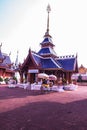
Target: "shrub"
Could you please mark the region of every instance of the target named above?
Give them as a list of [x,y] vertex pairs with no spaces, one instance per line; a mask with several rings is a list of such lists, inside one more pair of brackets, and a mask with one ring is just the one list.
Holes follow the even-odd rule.
[[17,84],[17,80],[17,79],[14,75],[13,78],[13,80],[15,80]]
[[82,76],[80,74],[78,77],[78,81],[77,79],[78,82],[82,82]]
[[4,78],[0,77],[0,82],[3,82],[3,79]]
[[9,80],[10,79],[6,78],[4,79],[4,80],[7,85]]

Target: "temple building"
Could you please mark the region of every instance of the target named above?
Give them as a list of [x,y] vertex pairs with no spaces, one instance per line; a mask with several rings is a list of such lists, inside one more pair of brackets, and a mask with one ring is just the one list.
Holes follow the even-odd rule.
[[82,65],[78,68],[79,74],[86,74],[87,72],[87,68],[86,68],[81,64]]
[[48,12],[47,21],[47,29],[45,34],[44,37],[43,41],[40,43],[41,47],[41,49],[37,52],[35,52],[30,49],[29,48],[29,52],[23,63],[20,67],[21,82],[24,82],[24,78],[26,82],[28,82],[32,83],[36,81],[37,81],[37,74],[40,73],[53,74],[57,76],[57,78],[63,77],[66,81],[71,82],[71,75],[74,73],[78,72],[78,68],[77,55],[76,56],[72,55],[61,56],[57,56],[57,55],[54,49],[55,45],[53,43],[51,35],[49,33],[49,14],[51,10],[49,4],[47,7],[47,14]]
[[9,78],[14,76],[15,72],[13,69],[13,64],[11,62],[10,55],[8,55],[4,53],[1,52],[1,48],[2,44],[0,46],[0,78],[1,76],[4,80],[4,78]]

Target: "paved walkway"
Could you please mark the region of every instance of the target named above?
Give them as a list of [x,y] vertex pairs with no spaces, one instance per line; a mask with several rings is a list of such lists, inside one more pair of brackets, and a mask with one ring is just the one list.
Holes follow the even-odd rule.
[[0,130],[87,130],[87,87],[85,86],[79,86],[77,90],[75,91],[66,91],[61,93],[57,92],[54,92],[46,94],[41,94],[40,91],[34,91],[26,90],[19,88],[14,88],[0,87]]

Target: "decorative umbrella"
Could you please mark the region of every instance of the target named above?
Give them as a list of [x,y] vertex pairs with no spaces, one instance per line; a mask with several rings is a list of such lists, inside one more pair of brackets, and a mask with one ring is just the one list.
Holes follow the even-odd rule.
[[38,76],[38,78],[47,79],[50,77],[45,73],[39,73]]
[[53,75],[49,75],[49,80],[57,80],[57,77],[56,76],[52,74]]

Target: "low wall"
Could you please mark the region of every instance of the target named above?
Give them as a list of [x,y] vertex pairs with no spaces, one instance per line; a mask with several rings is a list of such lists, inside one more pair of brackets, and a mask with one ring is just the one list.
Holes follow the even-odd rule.
[[87,82],[78,82],[76,83],[80,86],[87,86]]

